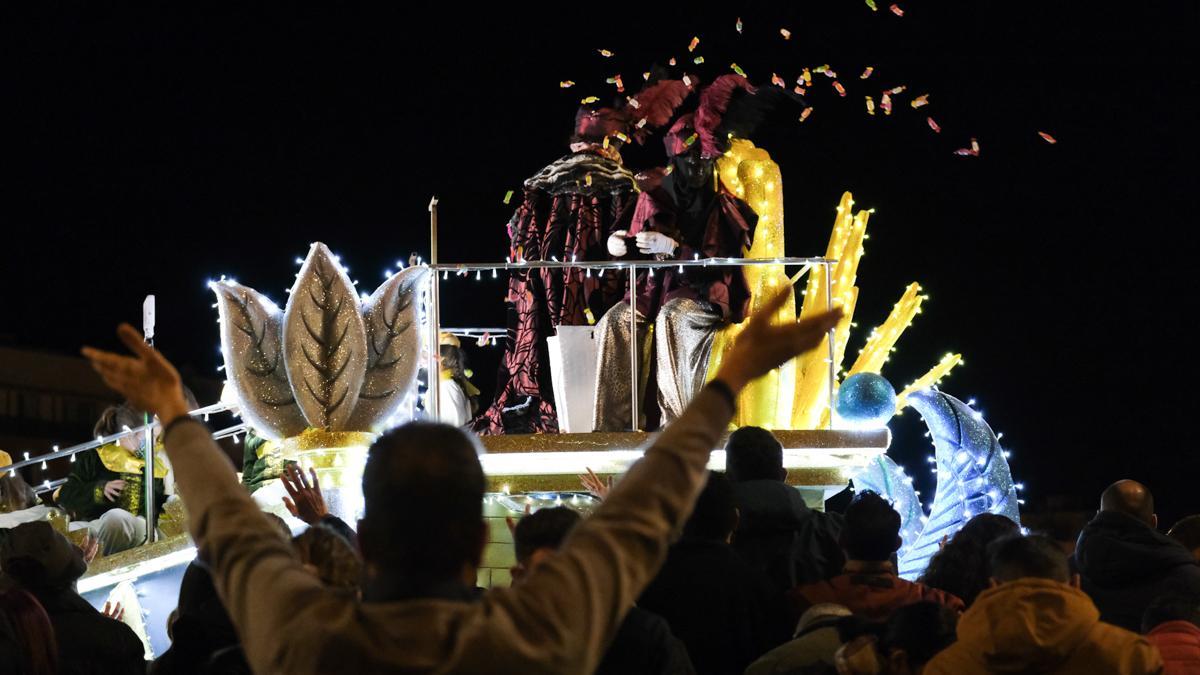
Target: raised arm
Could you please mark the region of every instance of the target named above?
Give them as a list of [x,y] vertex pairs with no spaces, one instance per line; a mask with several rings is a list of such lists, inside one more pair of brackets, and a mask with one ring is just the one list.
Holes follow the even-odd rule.
[[127,324],[121,325],[117,334],[135,356],[120,355],[87,348],[83,351],[105,382],[139,408],[154,413],[164,425],[165,449],[174,468],[178,490],[188,512],[188,526],[199,552],[211,569],[215,585],[238,630],[249,660],[257,672],[277,672],[278,658],[290,632],[286,625],[304,609],[308,621],[325,605],[337,599],[321,591],[320,582],[302,569],[288,545],[238,482],[232,464],[212,439],[207,427],[189,418],[177,371],[161,354],[143,342],[139,333]]
[[540,567],[519,587],[493,592],[483,601],[522,629],[519,639],[528,641],[527,647],[549,656],[561,672],[592,672],[627,611],[661,566],[671,539],[682,528],[704,483],[709,456],[732,417],[737,393],[747,384],[800,353],[816,348],[841,316],[838,310],[802,322],[777,325],[771,322],[787,298],[780,294],[753,318],[738,338],[713,382],[704,388],[676,421],[657,438],[643,456],[612,489],[600,508],[574,531],[556,558]]

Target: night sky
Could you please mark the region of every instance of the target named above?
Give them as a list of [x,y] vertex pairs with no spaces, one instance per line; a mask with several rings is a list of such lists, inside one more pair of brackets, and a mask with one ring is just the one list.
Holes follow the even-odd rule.
[[[7,9],[3,84],[7,292],[0,327],[0,342],[66,352],[86,342],[111,347],[116,322],[138,320],[142,295],[159,296],[159,346],[183,367],[216,377],[218,334],[206,280],[226,273],[282,302],[296,269],[293,260],[319,239],[341,254],[366,291],[382,281],[382,271],[414,251],[428,255],[427,202],[434,193],[441,199],[441,257],[446,262],[502,260],[506,250],[504,193],[563,153],[580,97],[614,95],[605,78],[620,72],[632,87],[648,67],[674,56],[707,81],[738,63],[755,83],[768,84],[773,71],[792,82],[803,68],[831,64],[850,95],[840,99],[823,76],[815,75],[809,121],[779,126],[754,137],[783,168],[789,255],[822,255],[841,191],[852,190],[859,207],[876,209],[858,281],[861,292],[851,356],[912,280],[932,296],[883,374],[903,386],[948,351],[963,352],[967,363],[943,383],[948,393],[974,399],[1003,438],[1031,505],[1065,494],[1071,507],[1094,508],[1100,489],[1119,477],[1138,477],[1153,488],[1165,520],[1200,510],[1192,480],[1200,471],[1192,430],[1195,403],[1190,252],[1196,148],[1195,3],[901,3],[905,17],[847,2],[739,3],[685,15],[688,3],[589,5],[507,3],[483,15],[459,2],[351,14],[334,6],[132,11],[59,3],[53,7]],[[502,325],[502,283],[458,280],[443,286],[444,325]],[[896,420],[893,454],[924,478],[929,447],[915,413]],[[890,117],[866,115],[863,96],[907,84]],[[497,348],[472,351],[478,386],[491,393]],[[624,153],[634,169],[663,162],[660,142]],[[693,67],[684,57],[693,34],[707,63]],[[981,157],[952,154],[978,137]],[[908,101],[925,92],[932,104],[914,111]],[[944,130],[935,135],[924,122],[928,113]]]

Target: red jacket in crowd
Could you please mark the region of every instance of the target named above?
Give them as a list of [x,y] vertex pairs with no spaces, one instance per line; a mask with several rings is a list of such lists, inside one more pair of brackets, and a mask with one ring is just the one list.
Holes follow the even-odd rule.
[[1165,666],[1164,675],[1200,675],[1200,627],[1188,621],[1181,620],[1162,623],[1146,635],[1147,639],[1160,650]]
[[789,592],[788,596],[794,615],[798,618],[807,608],[820,603],[832,603],[842,605],[850,609],[854,614],[871,621],[885,621],[897,608],[924,601],[937,603],[959,612],[964,611],[964,603],[956,596],[924,585],[899,578],[890,562],[848,561],[845,566],[842,574],[825,581],[800,586]]

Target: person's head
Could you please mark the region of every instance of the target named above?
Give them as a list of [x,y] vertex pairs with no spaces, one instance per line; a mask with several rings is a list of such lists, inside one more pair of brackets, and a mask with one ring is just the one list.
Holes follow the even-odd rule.
[[1187,621],[1200,628],[1200,596],[1193,593],[1169,593],[1156,598],[1144,611],[1142,621],[1142,633],[1148,633],[1163,623],[1175,621]]
[[924,584],[955,594],[969,606],[978,594],[989,586],[989,564],[986,550],[990,543],[1004,536],[1020,533],[1019,526],[1008,518],[1000,515],[985,513],[971,518],[957,534],[939,551],[935,553],[921,579]]
[[1200,562],[1200,515],[1192,515],[1182,519],[1173,525],[1167,535],[1176,540],[1191,552],[1196,559]]
[[1120,480],[1106,488],[1101,497],[1100,511],[1105,512],[1120,512],[1138,519],[1152,528],[1157,528],[1157,516],[1155,512],[1153,496],[1145,486],[1133,480]]
[[362,562],[355,550],[344,538],[327,527],[319,524],[310,527],[292,540],[293,549],[306,569],[327,586],[341,589],[356,590],[360,587]]
[[1078,586],[1078,576],[1072,576],[1067,558],[1053,540],[1041,535],[1022,535],[1018,534],[1001,538],[991,544],[988,548],[989,561],[993,585],[1006,583],[1026,578],[1046,579]]
[[[36,505],[38,501],[36,491],[17,473],[4,473],[0,478],[0,513],[10,513],[30,508]],[[10,462],[0,461],[0,465],[12,463]]]
[[421,586],[454,580],[463,581],[468,573],[479,565],[487,531],[481,513],[486,482],[478,456],[478,447],[474,439],[455,427],[440,423],[413,422],[389,431],[374,442],[370,448],[363,478],[364,514],[357,528],[360,546],[369,576],[388,576],[405,580],[407,584]]
[[57,672],[58,651],[55,632],[47,613],[34,596],[19,587],[11,586],[0,590],[0,634],[16,646],[16,654],[21,662],[14,664],[0,664],[5,668],[12,667],[12,672],[26,673],[30,675],[51,675]]
[[27,589],[58,589],[71,587],[88,569],[80,550],[46,521],[35,521],[21,524],[9,530],[7,537],[0,541],[0,569]]
[[[133,429],[144,425],[149,416],[128,402],[124,402],[118,405],[110,406],[103,411],[93,428],[93,437],[108,436],[121,432],[126,429]],[[126,449],[135,452],[140,451],[145,441],[145,432],[138,433],[122,437],[117,442]],[[189,411],[199,407],[193,394],[185,385],[182,389]]]
[[440,369],[447,372],[455,379],[465,378],[465,354],[461,348],[455,345],[447,344],[441,344],[439,348],[440,364]]
[[918,675],[933,657],[956,641],[957,614],[945,606],[930,602],[920,602],[897,609],[889,618],[879,643],[880,650],[887,663],[886,672],[892,675]]
[[844,524],[840,538],[841,545],[850,560],[879,562],[889,560],[902,544],[899,534],[901,526],[901,517],[887,501],[873,491],[866,490],[856,494],[844,513]]
[[671,172],[678,174],[679,178],[683,184],[693,189],[701,188],[711,184],[714,165],[713,159],[704,157],[695,124],[695,113],[689,113],[679,117],[664,136],[664,143],[669,159]]
[[517,564],[511,570],[514,583],[519,583],[531,572],[555,554],[569,533],[582,519],[578,512],[565,507],[553,507],[541,509],[524,517],[516,523],[513,533],[515,555]]
[[783,446],[769,430],[753,426],[746,426],[738,429],[731,433],[725,446],[726,458],[726,475],[730,481],[737,482],[756,480],[785,480],[787,473],[783,466]]
[[728,542],[737,526],[739,517],[734,498],[732,486],[728,479],[722,474],[710,471],[704,488],[698,498],[692,513],[684,526],[683,535],[690,538],[713,540]]

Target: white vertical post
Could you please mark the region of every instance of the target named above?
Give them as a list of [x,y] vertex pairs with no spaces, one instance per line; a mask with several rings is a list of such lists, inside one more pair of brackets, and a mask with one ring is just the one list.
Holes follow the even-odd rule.
[[[156,539],[156,509],[154,475],[155,452],[154,443],[154,427],[150,426],[151,420],[149,413],[145,413],[143,421],[147,426],[143,442],[144,474],[143,483],[144,497],[144,508],[146,523],[146,544],[152,544]],[[156,307],[154,295],[147,295],[143,304],[143,332],[144,338],[149,345],[154,345]]]
[[432,269],[427,316],[429,323],[429,360],[427,368],[428,383],[426,409],[431,419],[437,421],[440,417],[439,413],[440,393],[439,342],[440,321],[439,278],[436,268],[438,261],[438,217],[437,213],[438,199],[434,195],[429,203],[430,223],[430,264],[436,269]]

